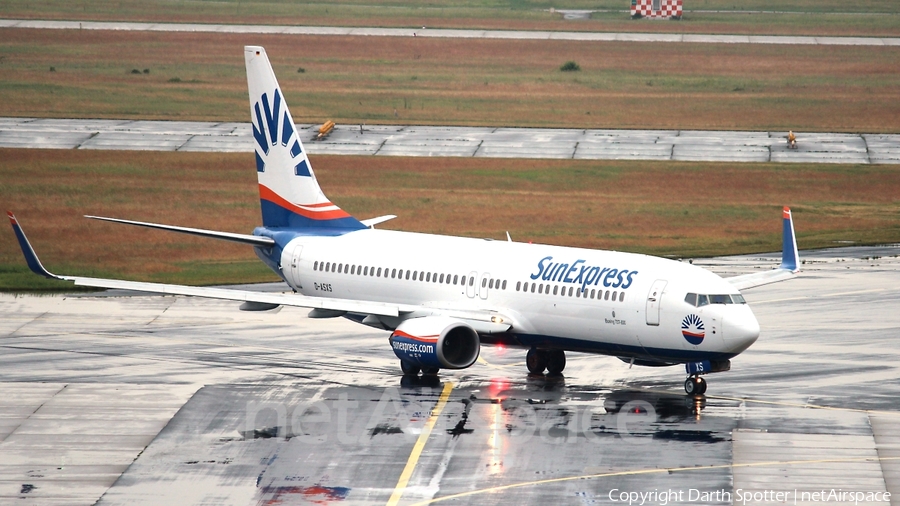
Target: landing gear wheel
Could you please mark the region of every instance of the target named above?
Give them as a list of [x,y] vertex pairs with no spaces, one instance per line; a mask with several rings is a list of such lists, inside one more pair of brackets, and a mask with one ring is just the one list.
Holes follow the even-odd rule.
[[685,390],[688,395],[703,395],[707,389],[707,385],[705,381],[702,377],[697,376],[693,376],[686,379],[684,386]]
[[427,375],[428,376],[435,376],[439,373],[440,369],[439,367],[424,367],[423,366],[422,371],[423,376]]
[[421,368],[413,363],[402,359],[400,364],[402,372],[406,375],[415,376],[419,374]]
[[552,375],[560,375],[565,368],[566,362],[565,350],[551,350],[545,353],[548,355],[547,366],[548,373]]
[[547,367],[548,359],[546,352],[544,352],[535,348],[530,348],[526,356],[526,364],[530,373],[535,374],[542,374]]

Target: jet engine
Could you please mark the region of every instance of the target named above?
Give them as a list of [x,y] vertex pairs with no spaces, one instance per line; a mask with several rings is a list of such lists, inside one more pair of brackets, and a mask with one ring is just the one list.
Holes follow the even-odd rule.
[[400,324],[392,334],[389,340],[396,356],[401,360],[422,368],[464,369],[471,366],[480,354],[480,340],[476,331],[467,323],[453,318],[438,316],[429,316],[407,320]]

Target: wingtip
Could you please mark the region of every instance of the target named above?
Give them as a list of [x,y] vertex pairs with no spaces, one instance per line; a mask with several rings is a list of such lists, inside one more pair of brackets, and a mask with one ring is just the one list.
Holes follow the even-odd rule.
[[18,223],[14,215],[11,211],[7,211],[7,214],[29,269],[36,274],[53,279],[64,279],[50,272],[43,266],[21,227]]

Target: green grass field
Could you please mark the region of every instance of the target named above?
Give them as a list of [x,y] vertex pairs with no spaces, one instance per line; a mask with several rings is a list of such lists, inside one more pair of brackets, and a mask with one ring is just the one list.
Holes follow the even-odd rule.
[[[595,43],[564,41],[530,41],[284,36],[0,29],[0,52],[5,56],[0,74],[0,116],[231,121],[246,122],[247,101],[242,46],[250,42],[266,46],[297,122],[321,123],[330,118],[340,124],[381,123],[592,128],[709,129],[874,132],[900,132],[900,47],[838,47],[755,45]],[[561,63],[576,60],[582,69],[577,72],[560,72]]]
[[[321,2],[223,0],[218,2],[177,0],[121,0],[114,2],[51,0],[8,0],[0,4],[0,16],[10,18],[153,21],[253,24],[414,27],[453,28],[517,29],[713,33],[753,33],[760,34],[897,36],[900,32],[900,7],[897,2],[888,0],[867,0],[852,2],[834,0],[781,2],[770,0],[689,0],[684,7],[689,11],[680,22],[634,21],[627,12],[631,4],[625,0],[568,0],[564,2],[517,0],[468,0],[451,2],[402,0],[388,1],[344,0]],[[590,19],[567,21],[551,9],[597,10]]]
[[[502,159],[317,156],[311,159],[323,189],[335,203],[361,219],[390,213],[400,216],[383,227],[411,231],[503,239],[508,230],[514,240],[687,257],[780,250],[782,204],[793,207],[800,248],[900,242],[900,166],[855,166],[800,164],[727,164],[635,161],[516,160]],[[1,149],[0,158],[0,199],[15,213],[48,269],[56,273],[203,285],[275,280],[275,276],[258,262],[249,246],[84,219],[84,213],[244,233],[248,233],[260,222],[252,154],[231,154]],[[11,229],[0,243],[0,291],[59,289],[62,285],[28,274]]]

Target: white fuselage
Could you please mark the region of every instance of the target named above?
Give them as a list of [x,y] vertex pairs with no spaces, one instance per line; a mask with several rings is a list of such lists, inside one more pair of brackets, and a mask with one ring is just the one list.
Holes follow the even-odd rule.
[[[730,358],[750,346],[759,335],[759,326],[750,308],[744,303],[694,305],[684,301],[686,294],[739,295],[738,291],[719,276],[690,264],[644,255],[607,251],[380,230],[367,229],[336,236],[302,236],[289,242],[282,253],[281,266],[285,279],[297,292],[311,296],[386,302],[462,311],[496,312],[512,325],[513,344],[599,353],[666,363],[678,363]],[[682,331],[691,331],[694,338],[695,344],[690,343]]]

